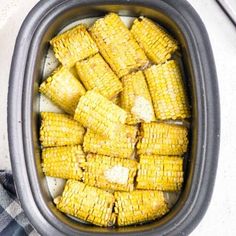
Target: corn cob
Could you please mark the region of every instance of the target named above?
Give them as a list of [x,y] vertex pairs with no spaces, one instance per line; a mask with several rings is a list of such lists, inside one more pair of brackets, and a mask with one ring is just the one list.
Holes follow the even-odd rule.
[[97,45],[102,55],[111,67],[116,74],[121,77],[139,68],[143,67],[148,64],[148,60],[145,54],[134,39],[132,35],[128,29],[117,14],[111,13],[102,18],[96,21],[90,30],[91,34]]
[[89,186],[75,180],[68,180],[63,191],[62,196],[56,198],[54,201],[58,209],[63,212],[94,224],[101,226],[110,226],[114,225],[116,219],[116,215],[112,212],[114,204],[114,198],[113,194],[97,188]]
[[105,137],[110,137],[110,138],[114,137],[117,132],[118,132],[120,128],[125,122],[127,115],[125,111],[101,95],[96,92],[92,90],[87,92],[85,95],[81,97],[76,110],[74,118],[78,121],[84,126],[101,135]]
[[132,192],[114,192],[115,200],[115,211],[118,215],[117,218],[117,222],[119,226],[132,225],[130,224],[140,223],[158,218],[159,218],[168,212],[168,207],[165,201],[164,197],[163,192],[159,191],[154,191],[136,190]]
[[153,154],[162,155],[169,155],[180,156],[184,154],[187,150],[188,143],[188,139],[187,137],[188,131],[186,127],[172,124],[158,123],[143,123],[141,127],[141,138],[138,143],[137,147],[138,151],[138,154],[145,154],[149,155]]
[[114,98],[122,89],[122,85],[119,79],[104,60],[100,55],[101,54],[96,54],[96,55],[85,60],[76,63],[76,68],[80,79],[84,85],[87,90],[91,90],[94,89],[102,95],[107,98],[110,99]]
[[158,64],[160,63],[164,63],[166,60],[170,58],[172,53],[176,51],[178,47],[177,42],[160,26],[148,19],[144,17],[139,17],[141,18],[136,19],[133,24],[131,28],[131,32],[141,47],[145,52],[149,59]]
[[177,64],[173,59],[161,65],[154,65],[145,71],[145,74],[149,88],[153,103],[155,114],[157,119],[165,120],[166,119],[179,119],[177,118],[184,119],[190,117],[190,113],[187,99],[184,88],[183,82],[181,76],[180,70]]
[[107,190],[115,190],[132,191],[134,187],[134,176],[136,175],[137,167],[137,162],[134,160],[125,159],[117,158],[106,156],[94,154],[87,154],[87,161],[84,165],[85,172],[84,173],[84,182],[89,185],[101,188]]
[[95,43],[87,31],[85,26],[83,25],[79,25],[53,38],[50,42],[53,48],[56,58],[61,62],[63,66],[70,67],[74,66],[76,62],[84,59],[97,53],[98,49]]
[[181,190],[182,185],[183,181],[183,158],[175,156],[171,156],[145,155],[141,155],[138,169],[137,180],[137,189],[143,189],[169,191],[177,191]]
[[57,146],[70,145],[81,144],[83,141],[83,136],[85,131],[83,127],[69,116],[68,115],[48,112],[43,112],[42,111],[41,116],[42,121],[40,131],[40,140],[43,147],[50,147]]
[[123,88],[123,90],[121,94],[121,107],[129,113],[127,120],[128,125],[129,124],[136,124],[142,121],[148,122],[156,120],[155,119],[154,111],[153,109],[151,97],[149,93],[145,78],[142,72],[138,71],[131,74],[127,75],[122,78]]
[[81,168],[80,167],[81,163],[85,162],[85,155],[80,145],[73,145],[75,146],[54,147],[50,148],[46,148],[42,150],[42,159],[43,163],[42,164],[45,175],[55,177],[67,179],[73,179],[80,180],[82,177],[83,173]]
[[87,130],[87,131],[84,137],[83,147],[85,152],[88,152],[115,157],[124,158],[128,158],[130,159],[134,153],[136,141],[137,141],[136,134],[137,136],[137,128],[133,126],[130,126],[126,125],[121,128],[119,132],[117,132],[114,138],[105,138],[102,136],[90,130]]
[[58,69],[54,71],[52,75],[43,82],[40,87],[40,92],[46,96],[50,99],[57,105],[63,109],[66,112],[72,115],[73,115],[77,105],[80,97],[86,93],[86,91],[82,84],[77,80],[69,70],[64,67],[59,67]]

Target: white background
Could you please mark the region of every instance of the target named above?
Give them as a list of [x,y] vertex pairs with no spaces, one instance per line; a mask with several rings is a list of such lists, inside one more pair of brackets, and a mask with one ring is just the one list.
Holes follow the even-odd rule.
[[[191,235],[193,236],[204,235],[213,235],[217,236],[236,235],[236,28],[226,16],[216,2],[212,0],[200,1],[202,0],[188,0],[199,14],[205,25],[209,34],[215,58],[217,70],[221,100],[221,145],[216,182],[211,202],[207,212],[203,219]],[[7,97],[8,81],[11,58],[17,33],[23,20],[31,8],[36,4],[37,0],[0,0],[0,169],[10,169],[10,164],[7,137]]]

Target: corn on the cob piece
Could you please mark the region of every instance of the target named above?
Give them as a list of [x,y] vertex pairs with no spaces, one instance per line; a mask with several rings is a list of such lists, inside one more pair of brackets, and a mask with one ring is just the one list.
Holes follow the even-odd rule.
[[137,177],[136,182],[137,180],[137,189],[143,189],[169,191],[177,191],[181,190],[182,185],[183,181],[183,157],[171,156],[145,155],[141,155],[140,157]]
[[88,152],[115,157],[126,158],[130,159],[134,153],[135,147],[135,145],[137,141],[136,134],[137,136],[137,127],[132,126],[124,125],[116,134],[114,138],[106,138],[88,129],[84,137],[83,147],[85,152]]
[[116,219],[116,215],[112,212],[114,204],[114,198],[113,194],[97,188],[89,186],[75,180],[68,180],[63,191],[62,196],[56,198],[54,201],[58,209],[63,212],[79,218],[99,226],[110,226],[114,225]]
[[145,70],[145,74],[152,99],[155,113],[157,119],[165,120],[166,119],[184,119],[190,117],[190,112],[188,104],[187,97],[185,92],[180,70],[177,64],[173,59],[161,65],[154,65],[149,68]]
[[81,167],[80,168],[81,163],[85,163],[85,155],[80,145],[73,145],[75,146],[54,147],[50,148],[46,148],[42,150],[42,165],[45,175],[55,177],[67,179],[74,179],[79,180],[82,178],[83,174]]
[[62,64],[63,65],[67,67],[71,67],[75,65],[76,62],[84,59],[97,53],[98,49],[95,43],[87,31],[85,26],[83,25],[79,25],[53,38],[50,42],[53,48],[56,57]]
[[139,46],[128,29],[117,14],[111,13],[102,18],[96,21],[90,30],[91,34],[97,45],[102,55],[111,67],[119,77],[126,75],[131,72],[148,64],[148,60],[143,50]]
[[121,158],[116,158],[102,155],[92,154],[87,154],[87,161],[83,166],[85,170],[84,173],[84,182],[89,185],[101,188],[107,190],[115,190],[128,191],[132,191],[134,187],[134,178],[136,174],[137,170],[137,161],[133,160]]
[[76,68],[80,79],[84,85],[87,90],[91,90],[93,89],[95,90],[105,97],[109,99],[111,99],[115,97],[122,89],[122,84],[119,79],[104,60],[101,56],[100,54],[96,54],[96,55],[85,60],[76,63]]
[[127,116],[127,113],[122,109],[95,91],[92,90],[87,92],[85,95],[81,97],[75,112],[74,118],[78,121],[84,126],[101,135],[105,137],[110,137],[110,138],[114,137],[117,132],[119,132],[120,127],[124,124]]
[[127,120],[128,125],[129,124],[136,124],[142,121],[146,122],[150,122],[155,120],[154,110],[153,109],[151,97],[149,93],[148,87],[146,83],[145,78],[142,72],[143,71],[138,71],[131,74],[127,75],[122,78],[123,87],[123,91],[121,93],[121,107],[129,113]]
[[67,115],[63,114],[48,112],[41,112],[41,118],[42,120],[40,130],[40,140],[43,147],[48,147],[59,146],[70,145],[81,144],[83,141],[83,136],[85,132],[85,130],[77,121],[73,120],[73,118]]
[[118,215],[117,218],[117,222],[119,226],[129,225],[137,223],[141,223],[146,221],[153,220],[162,216],[168,212],[169,210],[164,198],[163,192],[159,191],[154,191],[137,190],[130,192],[114,192],[115,200],[115,211]]
[[53,72],[51,76],[46,79],[41,85],[39,91],[50,99],[57,105],[63,109],[66,112],[72,115],[73,115],[77,105],[80,97],[86,93],[86,91],[82,84],[80,83],[78,79],[73,76],[73,75],[67,68],[63,67],[59,67],[58,69]]
[[135,20],[131,28],[131,33],[132,33],[134,37],[143,49],[148,57],[149,59],[158,64],[164,62],[172,56],[170,55],[178,49],[177,41],[172,38],[163,28],[159,26],[155,23],[148,19],[144,17],[139,17],[139,18]]
[[188,139],[187,137],[188,131],[186,127],[172,124],[160,123],[143,123],[141,127],[141,138],[137,144],[138,154],[145,154],[149,155],[153,154],[162,155],[169,155],[180,156],[184,154],[187,150],[188,143]]

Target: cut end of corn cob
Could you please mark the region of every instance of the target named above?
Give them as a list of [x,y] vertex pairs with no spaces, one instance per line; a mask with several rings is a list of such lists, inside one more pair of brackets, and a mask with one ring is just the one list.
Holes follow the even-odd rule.
[[180,191],[182,186],[183,180],[183,157],[171,156],[145,155],[141,155],[138,169],[137,180],[136,178],[137,184],[137,189],[143,189],[169,191]]
[[127,115],[125,111],[115,104],[95,91],[92,90],[87,92],[85,95],[81,97],[76,110],[74,118],[78,121],[84,126],[101,135],[101,136],[113,138],[125,122]]
[[123,86],[123,90],[121,93],[121,107],[128,112],[129,112],[129,115],[127,119],[127,123],[130,124],[136,124],[142,121],[146,122],[150,122],[155,120],[154,110],[153,109],[151,97],[149,93],[148,87],[146,83],[145,78],[142,72],[138,71],[123,77],[122,80]]
[[125,125],[121,127],[121,129],[115,134],[114,138],[106,138],[89,130],[87,130],[87,131],[84,138],[83,147],[85,151],[85,152],[89,152],[98,154],[111,156],[113,157],[126,158],[131,159],[132,156],[135,150],[135,145],[137,141],[137,127]]
[[184,119],[190,117],[190,112],[188,102],[183,83],[179,66],[177,64],[173,59],[161,65],[154,65],[149,68],[144,72],[146,77],[153,103],[155,114],[157,119],[165,120],[168,119]]
[[115,203],[115,212],[118,214],[117,218],[117,222],[119,226],[132,225],[130,224],[141,223],[159,218],[167,213],[169,210],[164,198],[163,192],[157,191],[136,190],[132,192],[115,192],[114,194],[116,202]]
[[114,197],[112,194],[100,189],[86,185],[84,183],[73,180],[68,180],[65,186],[62,196],[54,200],[58,209],[63,212],[70,215],[74,216],[99,226],[110,226],[114,225],[116,218],[115,214],[112,212],[114,204]]
[[62,146],[67,145],[73,145],[80,144],[83,142],[83,138],[85,131],[85,130],[77,121],[73,120],[73,118],[67,115],[63,114],[48,112],[41,112],[41,118],[40,137],[41,145],[44,147]]
[[100,54],[96,54],[96,55],[91,57],[87,59],[76,63],[76,66],[77,72],[82,82],[87,90],[90,90],[94,89],[95,90],[105,97],[109,99],[111,99],[115,97],[122,89],[122,85],[119,79],[101,56]]
[[53,47],[54,52],[56,57],[62,64],[63,65],[67,67],[71,67],[75,65],[75,63],[97,53],[98,49],[95,43],[87,31],[85,26],[83,25],[79,25],[57,36],[50,41],[50,43]]
[[134,187],[134,178],[136,174],[137,168],[137,162],[133,160],[118,158],[111,157],[102,155],[90,154],[87,157],[87,161],[84,165],[85,172],[84,173],[84,179],[85,183],[89,185],[94,186],[108,190],[113,190],[132,191]]
[[177,45],[177,41],[174,40],[163,28],[152,21],[144,17],[139,17],[138,19],[134,20],[133,24],[131,28],[131,32],[141,47],[145,52],[147,55],[149,59],[158,64],[160,63],[164,63],[166,60],[171,58],[171,54],[176,51],[178,47]]
[[66,112],[72,115],[73,115],[77,105],[80,97],[86,93],[86,90],[76,77],[74,77],[72,73],[66,68],[61,66],[53,72],[51,76],[44,81],[40,86],[40,87],[39,91],[50,99],[57,105],[63,109]]
[[143,50],[139,46],[128,29],[117,14],[111,13],[102,18],[96,21],[90,30],[91,34],[97,45],[102,55],[111,67],[119,77],[126,75],[133,71],[145,66],[149,62]]
[[42,164],[43,170],[46,176],[48,176],[67,179],[73,179],[78,180],[82,179],[83,174],[80,165],[85,162],[85,155],[80,145],[76,145],[72,146],[56,147],[50,148],[46,148],[42,150]]
[[145,154],[150,155],[154,154],[161,155],[169,155],[180,156],[184,154],[187,150],[188,145],[188,141],[187,134],[188,136],[188,131],[186,127],[172,124],[160,123],[143,123],[141,127],[141,136],[137,146],[138,154]]

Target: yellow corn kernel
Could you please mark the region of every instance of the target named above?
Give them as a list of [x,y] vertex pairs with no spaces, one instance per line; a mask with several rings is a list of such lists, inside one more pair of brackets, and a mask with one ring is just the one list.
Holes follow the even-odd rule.
[[133,155],[135,150],[135,145],[137,141],[137,127],[132,126],[124,125],[116,134],[113,138],[107,138],[100,135],[88,129],[84,137],[83,147],[85,152],[89,152],[97,154],[112,156],[113,157],[126,158],[130,159]]
[[184,119],[190,117],[190,112],[186,94],[185,91],[183,81],[182,81],[180,69],[175,61],[171,60],[166,62],[165,64],[159,65],[154,65],[149,68],[144,72],[146,77],[153,104],[156,117],[158,119],[164,120],[169,119]]
[[92,154],[87,154],[87,161],[84,165],[85,172],[84,173],[84,182],[89,185],[101,188],[107,190],[115,190],[132,191],[134,187],[134,178],[136,174],[137,170],[137,162],[134,160],[120,158],[116,158],[102,155]]
[[137,145],[138,154],[145,154],[150,155],[154,154],[161,155],[169,155],[180,156],[184,154],[187,150],[188,144],[188,139],[187,137],[188,131],[186,127],[178,125],[162,123],[143,123],[141,127],[141,136],[139,141]]
[[116,215],[112,212],[114,204],[114,198],[113,194],[97,188],[89,186],[81,182],[74,180],[68,180],[63,191],[62,196],[58,197],[54,200],[57,208],[61,211],[67,214],[71,215],[99,226],[110,226],[114,225],[116,219]]
[[140,158],[137,177],[137,189],[161,190],[164,191],[180,191],[182,186],[183,180],[183,158],[176,156],[169,156],[147,155],[141,155]]
[[83,136],[85,132],[85,130],[77,121],[73,120],[73,118],[67,115],[63,114],[48,112],[41,112],[41,118],[42,120],[40,130],[40,137],[41,145],[44,147],[62,146],[66,145],[70,145],[81,144],[83,141]]
[[117,14],[111,13],[102,18],[97,20],[94,24],[90,29],[91,34],[97,45],[102,55],[108,63],[119,78],[130,73],[131,72],[147,65],[148,64],[148,60],[143,50],[139,46],[128,29]]
[[154,191],[137,190],[130,192],[114,192],[115,200],[115,211],[118,215],[117,218],[117,222],[119,226],[132,225],[130,224],[141,223],[159,218],[166,214],[169,210],[164,198],[163,192],[159,191]]
[[177,42],[177,41],[172,38],[163,28],[152,21],[144,17],[140,17],[137,19],[135,19],[131,28],[131,32],[141,47],[145,52],[149,59],[158,64],[160,63],[164,63],[166,60],[171,58],[171,54],[176,51],[178,47]]
[[145,78],[142,72],[138,71],[131,74],[127,75],[122,78],[123,87],[123,91],[121,93],[121,107],[129,113],[128,117],[126,122],[129,124],[136,124],[142,121],[146,122],[150,122],[155,120],[154,110],[153,109],[151,97],[149,93],[148,87],[146,83]]
[[40,86],[40,87],[39,91],[50,99],[57,105],[61,108],[66,112],[72,115],[73,115],[77,105],[80,97],[86,93],[86,90],[76,77],[73,76],[73,75],[67,68],[63,67],[59,67],[58,69],[53,72],[51,76],[46,79]]
[[76,62],[84,59],[97,53],[98,49],[95,43],[87,31],[85,26],[83,25],[79,25],[53,38],[50,42],[53,48],[56,58],[61,62],[63,66],[70,67],[74,66]]
[[127,116],[127,113],[122,109],[95,91],[92,90],[87,92],[85,95],[81,97],[76,110],[74,118],[78,121],[84,126],[90,129],[98,134],[102,136],[111,138],[115,136],[117,132],[119,132],[120,127],[124,124]]
[[87,90],[91,90],[93,89],[95,90],[105,97],[109,99],[111,99],[115,97],[122,89],[122,84],[119,79],[104,60],[99,53],[94,56],[82,61],[76,63],[76,68],[80,79],[84,85]]
[[60,178],[69,179],[73,179],[78,180],[82,179],[83,173],[81,168],[80,167],[81,163],[85,163],[85,155],[80,145],[73,145],[75,146],[54,147],[50,148],[46,148],[42,150],[42,162],[43,170],[46,176],[50,176]]

